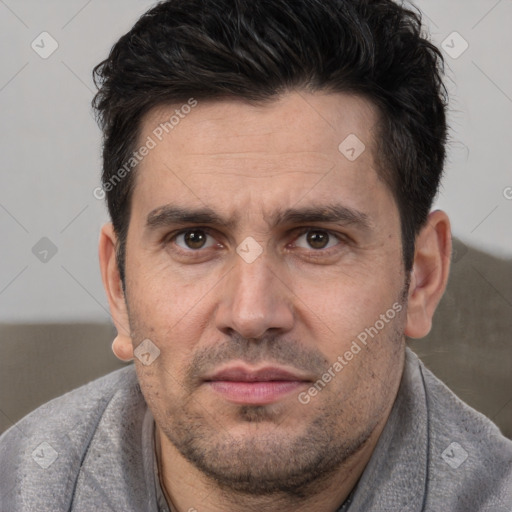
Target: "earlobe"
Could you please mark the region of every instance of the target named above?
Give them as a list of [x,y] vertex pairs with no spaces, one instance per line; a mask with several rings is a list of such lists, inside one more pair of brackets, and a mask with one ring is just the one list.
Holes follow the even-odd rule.
[[[133,349],[131,345],[130,333],[127,308],[116,259],[116,249],[117,239],[112,224],[108,223],[103,226],[101,230],[99,244],[99,258],[102,280],[109,304],[112,318],[118,332],[118,337],[115,339],[112,347],[115,354],[122,360],[129,360],[133,355]],[[129,354],[131,349],[132,355]]]
[[130,361],[134,359],[133,347],[132,343],[131,338],[123,335],[117,335],[112,344],[112,350],[115,356],[120,360],[124,362]]
[[426,223],[416,238],[414,263],[411,275],[408,300],[407,319],[405,334],[411,338],[421,338],[427,335],[430,331],[435,310],[445,290],[449,274],[451,251],[451,236],[449,219],[444,212],[437,210],[430,214]]

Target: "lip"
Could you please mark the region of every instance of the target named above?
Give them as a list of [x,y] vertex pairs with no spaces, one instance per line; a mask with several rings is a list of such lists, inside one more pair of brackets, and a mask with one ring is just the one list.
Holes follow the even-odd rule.
[[265,367],[258,369],[253,369],[238,365],[222,369],[204,379],[206,384],[216,393],[231,402],[238,404],[265,405],[277,402],[311,381],[307,376],[294,373],[283,368],[275,367]]

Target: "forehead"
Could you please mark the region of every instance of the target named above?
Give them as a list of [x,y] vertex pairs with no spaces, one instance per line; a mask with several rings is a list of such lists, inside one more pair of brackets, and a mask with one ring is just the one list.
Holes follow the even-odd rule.
[[283,155],[287,150],[292,154],[316,151],[320,153],[334,149],[350,134],[356,135],[368,145],[372,145],[377,109],[366,99],[358,96],[338,93],[309,93],[294,90],[262,104],[252,105],[238,98],[218,100],[199,100],[196,107],[185,110],[186,104],[169,106],[161,105],[150,111],[143,119],[141,125],[142,137],[163,129],[163,138],[174,143],[190,155],[203,155],[207,152],[221,156],[224,151],[230,155],[245,152],[276,152]]
[[169,203],[193,203],[229,212],[254,210],[264,215],[266,206],[286,206],[315,197],[337,194],[350,202],[350,197],[367,194],[373,188],[381,186],[375,166],[375,134],[377,115],[374,107],[363,98],[354,95],[296,92],[286,94],[271,102],[259,105],[251,105],[239,99],[229,99],[213,101],[197,101],[195,108],[183,108],[183,105],[159,106],[148,113],[142,120],[139,146],[150,140],[152,148],[137,167],[134,204],[146,211]]

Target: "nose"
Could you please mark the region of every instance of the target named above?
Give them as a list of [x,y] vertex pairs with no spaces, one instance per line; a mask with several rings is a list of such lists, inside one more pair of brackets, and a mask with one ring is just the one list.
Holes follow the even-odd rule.
[[249,264],[237,255],[235,266],[226,277],[224,287],[216,313],[216,327],[225,334],[229,334],[235,331],[247,339],[259,339],[270,331],[275,334],[279,332],[283,333],[292,329],[294,320],[292,293],[283,281],[279,278],[276,270],[272,269],[268,260],[264,254]]

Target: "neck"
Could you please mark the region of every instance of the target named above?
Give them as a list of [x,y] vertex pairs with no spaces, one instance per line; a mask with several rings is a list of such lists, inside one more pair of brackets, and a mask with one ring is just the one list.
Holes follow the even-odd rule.
[[318,512],[336,512],[346,500],[362,474],[372,454],[388,417],[389,413],[376,427],[365,443],[333,473],[307,491],[298,496],[293,496],[288,493],[276,494],[269,496],[257,496],[244,494],[219,486],[183,457],[156,424],[155,431],[155,441],[161,486],[171,512],[190,512],[199,510],[203,512],[218,512],[227,508],[231,510],[257,511],[264,510],[270,512],[305,512],[313,509]]

